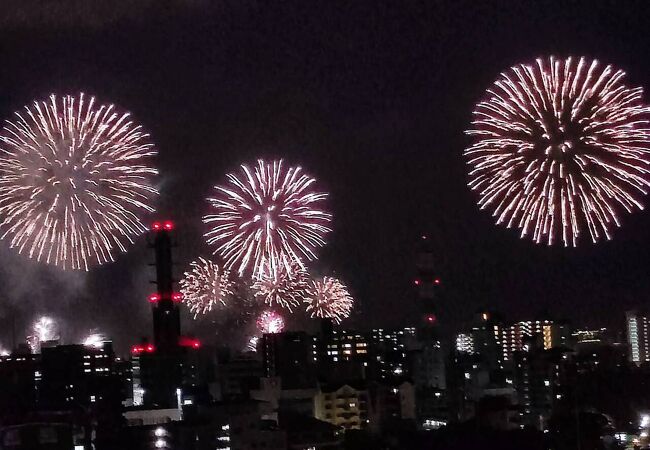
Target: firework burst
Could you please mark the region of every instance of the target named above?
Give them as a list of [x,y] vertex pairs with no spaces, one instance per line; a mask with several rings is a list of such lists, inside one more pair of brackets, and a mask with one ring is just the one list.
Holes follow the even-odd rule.
[[310,282],[307,290],[306,309],[311,315],[311,317],[330,318],[339,323],[350,315],[354,302],[352,297],[349,293],[346,286],[336,279],[331,277],[324,277],[321,279],[315,279]]
[[10,239],[10,245],[31,258],[67,268],[88,270],[90,265],[112,261],[117,250],[126,252],[126,246],[147,229],[141,221],[143,214],[153,211],[150,203],[157,193],[152,181],[158,171],[149,165],[149,160],[156,152],[146,133],[130,119],[129,114],[117,111],[113,105],[101,105],[81,94],[77,96],[51,97],[46,101],[36,102],[15,114],[15,120],[5,122],[0,138],[0,237]]
[[302,259],[311,260],[316,258],[315,249],[325,244],[324,237],[330,230],[327,226],[332,216],[321,208],[327,194],[313,191],[315,179],[305,175],[300,167],[285,168],[281,160],[267,163],[260,159],[254,169],[242,164],[240,174],[227,174],[227,184],[215,187],[215,196],[207,200],[211,206],[211,213],[202,219],[211,227],[206,236],[208,244],[216,247],[215,253],[221,254],[227,268],[237,271],[240,276],[250,275],[255,279],[268,271],[275,274],[282,265],[289,271],[293,263],[303,264]]
[[535,242],[546,242],[550,245],[560,238],[566,246],[576,246],[582,229],[587,228],[593,243],[603,237],[611,239],[611,228],[620,225],[619,214],[643,208],[641,200],[650,184],[650,130],[648,123],[650,109],[642,103],[642,88],[630,88],[623,83],[624,72],[583,58],[562,60],[551,57],[546,59],[538,59],[534,65],[518,65],[503,73],[488,91],[486,99],[476,106],[471,129],[466,132],[473,137],[473,144],[465,152],[470,168],[470,188],[479,193],[479,204],[482,209],[491,209],[499,224],[519,227],[522,237],[530,235]]
[[220,305],[225,307],[228,300],[232,295],[235,283],[230,277],[230,271],[220,268],[217,264],[203,258],[200,258],[190,264],[191,270],[185,273],[183,278],[180,282],[180,289],[183,296],[183,300],[188,306],[195,318],[200,314],[205,314],[211,311],[215,307]]
[[36,320],[32,326],[31,334],[27,338],[27,342],[33,354],[34,353],[38,353],[40,350],[42,342],[57,340],[59,339],[58,325],[53,318],[46,316],[41,316]]
[[271,310],[266,310],[261,314],[257,320],[257,326],[259,331],[263,334],[274,334],[282,332],[284,329],[284,320],[282,316],[276,312]]
[[294,307],[298,306],[303,302],[308,279],[308,274],[299,263],[294,263],[288,268],[284,265],[280,266],[276,272],[266,271],[254,282],[252,287],[255,292],[255,297],[263,299],[265,303],[272,307],[275,304],[292,312]]
[[104,344],[107,340],[106,336],[102,334],[95,331],[93,331],[83,339],[82,345],[89,347],[98,348],[102,348]]

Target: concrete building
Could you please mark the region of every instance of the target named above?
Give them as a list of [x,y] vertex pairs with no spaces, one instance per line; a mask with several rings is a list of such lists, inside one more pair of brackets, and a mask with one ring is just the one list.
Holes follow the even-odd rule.
[[369,396],[367,387],[363,385],[341,384],[343,385],[331,385],[321,386],[321,392],[316,395],[315,400],[315,417],[318,419],[346,429],[363,429],[369,426]]
[[650,362],[650,334],[649,330],[650,322],[650,317],[646,314],[635,311],[626,311],[627,339],[629,353],[629,360],[638,365],[646,362]]

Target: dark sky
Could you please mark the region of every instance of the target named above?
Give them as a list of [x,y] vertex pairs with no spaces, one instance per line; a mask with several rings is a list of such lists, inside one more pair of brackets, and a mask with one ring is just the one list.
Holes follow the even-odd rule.
[[[628,71],[630,84],[650,86],[650,34],[647,28],[650,6],[645,1],[476,1],[280,1],[122,0],[113,2],[9,0],[0,22],[0,116],[6,117],[26,103],[49,94],[85,92],[129,110],[151,133],[158,147],[161,176],[160,217],[172,217],[179,225],[178,274],[192,257],[207,255],[201,221],[210,187],[241,162],[278,156],[306,168],[331,195],[329,205],[335,217],[334,230],[313,271],[336,274],[346,281],[359,304],[350,326],[405,324],[415,320],[417,309],[412,284],[419,235],[430,233],[444,287],[440,319],[455,328],[483,304],[498,309],[509,319],[524,319],[542,314],[571,319],[577,324],[610,325],[619,323],[626,308],[644,306],[650,293],[648,228],[650,216],[646,211],[625,217],[613,240],[594,245],[584,240],[578,249],[550,248],[519,239],[517,231],[494,226],[489,213],[479,211],[468,187],[462,151],[469,141],[464,135],[473,106],[503,69],[545,55],[594,57]],[[149,255],[141,239],[130,253],[87,274],[63,273],[18,257],[1,242],[0,280],[3,284],[0,340],[8,343],[14,318],[17,336],[22,339],[26,322],[39,312],[51,312],[63,322],[65,339],[73,340],[95,326],[114,336],[121,348],[150,330],[148,307]],[[206,324],[196,330],[210,340]]]

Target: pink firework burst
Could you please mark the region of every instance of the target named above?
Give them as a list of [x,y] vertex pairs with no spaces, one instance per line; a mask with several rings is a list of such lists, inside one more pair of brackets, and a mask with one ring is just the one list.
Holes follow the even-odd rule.
[[284,329],[284,320],[282,316],[274,311],[270,310],[266,310],[261,314],[257,320],[257,326],[259,330],[262,334],[274,334],[282,332]]
[[272,307],[275,304],[292,312],[293,308],[301,304],[305,298],[305,289],[307,288],[308,274],[299,263],[292,263],[288,269],[286,265],[281,265],[276,272],[268,270],[255,281],[252,287],[255,292],[255,297],[263,299],[265,303]]
[[300,167],[285,168],[281,160],[270,163],[259,160],[254,169],[242,164],[240,173],[227,175],[227,181],[225,185],[215,187],[215,195],[208,199],[212,210],[202,220],[211,227],[206,234],[207,241],[223,259],[227,268],[237,271],[240,276],[250,275],[256,279],[267,270],[275,274],[282,265],[289,270],[293,263],[303,264],[302,259],[311,260],[316,258],[315,250],[325,244],[324,237],[330,230],[328,226],[332,216],[322,208],[327,194],[312,190],[315,179],[303,173]]
[[213,262],[200,257],[197,261],[193,261],[190,265],[191,271],[185,272],[184,276],[179,283],[181,292],[183,295],[183,302],[186,303],[195,318],[200,314],[205,314],[211,311],[216,306],[225,306],[229,297],[233,295],[233,291],[235,283],[230,277],[230,271],[221,268]]
[[330,318],[339,323],[350,315],[354,302],[345,285],[335,278],[329,277],[324,277],[321,279],[316,279],[311,281],[307,290],[306,310],[311,313],[311,317]]
[[533,65],[518,65],[503,73],[487,92],[486,99],[476,106],[471,129],[466,132],[473,138],[473,144],[464,152],[470,167],[470,188],[479,194],[479,207],[493,211],[497,224],[520,228],[522,237],[530,235],[535,242],[553,244],[556,239],[561,239],[565,246],[576,246],[581,233],[586,227],[593,243],[604,237],[611,240],[611,228],[620,225],[619,215],[643,208],[641,200],[650,185],[650,130],[648,123],[650,110],[642,101],[643,88],[630,88],[623,83],[625,72],[582,58],[558,59],[552,57],[537,60]]
[[113,261],[116,253],[126,251],[128,245],[148,229],[143,222],[144,217],[154,210],[152,203],[157,195],[155,184],[157,171],[150,163],[156,151],[147,133],[125,113],[110,105],[97,103],[94,98],[81,95],[75,96],[51,97],[47,100],[35,102],[16,113],[14,119],[5,121],[0,137],[0,237],[9,239],[10,245],[31,258],[61,267],[88,270],[91,265]]

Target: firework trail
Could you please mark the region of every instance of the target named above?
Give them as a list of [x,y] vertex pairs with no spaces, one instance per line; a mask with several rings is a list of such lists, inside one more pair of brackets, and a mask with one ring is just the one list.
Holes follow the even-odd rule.
[[152,182],[158,171],[149,165],[149,160],[156,152],[146,133],[130,119],[129,114],[120,112],[112,105],[98,105],[94,98],[79,96],[50,97],[48,101],[39,101],[15,114],[14,120],[6,120],[0,137],[0,237],[9,239],[12,247],[34,259],[66,268],[88,270],[90,265],[113,261],[116,251],[126,251],[126,246],[147,229],[142,222],[142,215],[154,211],[150,201],[158,194]]
[[33,323],[31,334],[27,338],[27,342],[33,354],[40,352],[41,344],[48,341],[58,340],[59,338],[58,325],[53,318],[46,316],[41,316]]
[[226,268],[234,270],[241,276],[259,277],[266,271],[275,274],[283,265],[288,271],[293,263],[303,264],[302,259],[311,260],[316,258],[315,249],[325,244],[324,237],[330,230],[327,226],[332,216],[321,208],[327,194],[313,191],[315,179],[303,174],[300,167],[285,168],[281,160],[270,163],[259,160],[256,167],[252,169],[242,164],[240,173],[227,175],[227,184],[215,187],[214,197],[208,198],[212,211],[202,219],[211,228],[205,235],[209,245],[216,247],[215,251],[224,259]]
[[183,278],[180,282],[180,289],[183,296],[183,300],[188,306],[195,318],[200,314],[205,314],[211,311],[215,307],[220,305],[225,306],[228,299],[232,296],[235,283],[230,277],[230,270],[224,270],[214,263],[203,258],[200,258],[190,264],[191,270],[185,273]]
[[535,242],[553,244],[556,239],[561,239],[565,246],[576,246],[581,233],[585,227],[594,243],[603,237],[611,240],[611,228],[620,225],[619,214],[643,208],[641,201],[649,185],[650,146],[649,109],[642,101],[642,87],[631,88],[623,84],[624,72],[586,59],[558,59],[551,57],[537,60],[534,65],[518,65],[503,73],[487,92],[486,99],[476,106],[471,129],[466,132],[473,138],[473,145],[464,151],[470,168],[470,188],[479,193],[479,207],[492,210],[498,224],[520,228],[522,237],[530,235]]
[[257,320],[257,326],[259,331],[263,334],[274,334],[282,332],[284,329],[284,321],[283,317],[279,314],[271,310],[266,310],[261,314]]
[[275,273],[269,270],[264,273],[253,283],[252,288],[255,292],[255,298],[262,298],[264,302],[270,306],[276,304],[293,312],[293,308],[299,305],[304,301],[308,278],[308,274],[299,263],[292,263],[289,267],[281,265]]
[[349,293],[346,286],[336,279],[331,277],[324,277],[321,279],[316,279],[311,281],[307,290],[306,309],[310,314],[312,318],[316,317],[323,318],[330,318],[339,323],[350,315],[354,302],[352,297]]

